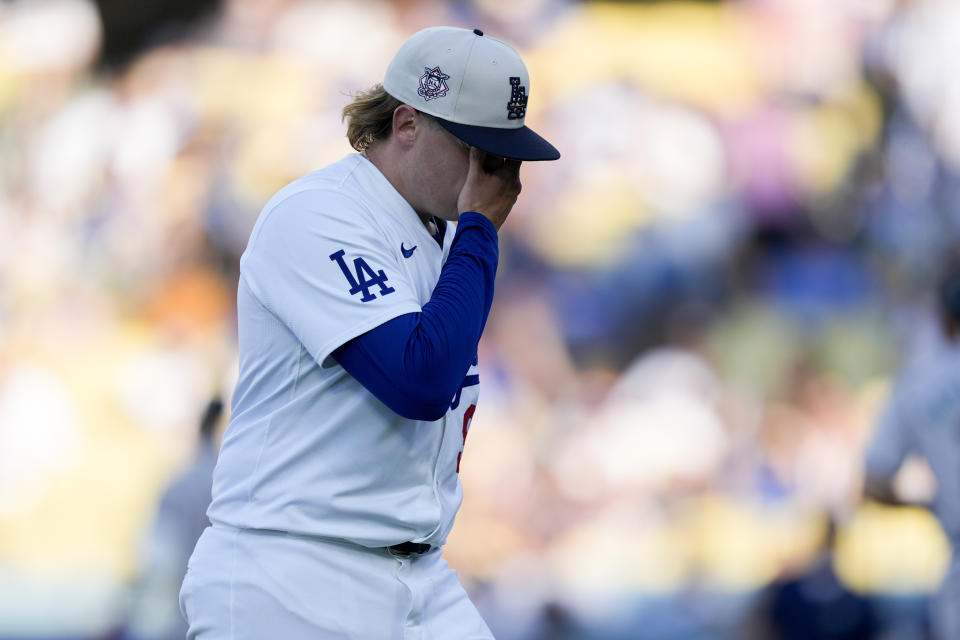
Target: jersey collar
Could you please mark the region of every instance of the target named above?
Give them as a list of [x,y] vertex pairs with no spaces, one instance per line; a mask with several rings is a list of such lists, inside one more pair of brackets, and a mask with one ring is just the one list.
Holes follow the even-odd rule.
[[357,160],[357,166],[361,172],[361,179],[368,191],[381,206],[400,223],[414,233],[420,236],[420,241],[435,243],[443,250],[447,226],[447,221],[434,217],[438,227],[438,235],[431,234],[416,212],[374,164],[364,155],[358,153],[353,155]]

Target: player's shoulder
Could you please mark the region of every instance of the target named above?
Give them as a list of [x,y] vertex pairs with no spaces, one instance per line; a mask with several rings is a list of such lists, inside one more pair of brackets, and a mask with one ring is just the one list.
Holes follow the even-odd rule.
[[371,209],[362,190],[355,188],[351,176],[361,165],[356,154],[352,154],[342,160],[292,181],[276,192],[264,206],[252,231],[250,239],[250,245],[267,229],[281,233],[298,233],[304,231],[304,227],[332,229],[341,225],[352,227],[369,225],[373,220]]
[[289,208],[313,210],[320,212],[328,209],[335,213],[344,207],[364,209],[364,199],[362,191],[354,187],[356,181],[351,179],[354,173],[362,167],[360,156],[352,153],[339,161],[301,177],[289,183],[274,194],[264,207],[260,217],[265,217],[278,208],[289,209]]

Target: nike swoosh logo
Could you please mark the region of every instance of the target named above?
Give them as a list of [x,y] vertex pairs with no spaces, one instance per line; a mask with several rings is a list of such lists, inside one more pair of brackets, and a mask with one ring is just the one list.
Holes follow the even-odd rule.
[[416,249],[417,249],[417,245],[414,245],[412,248],[408,249],[404,248],[404,243],[401,243],[401,252],[404,258],[410,258],[413,254]]

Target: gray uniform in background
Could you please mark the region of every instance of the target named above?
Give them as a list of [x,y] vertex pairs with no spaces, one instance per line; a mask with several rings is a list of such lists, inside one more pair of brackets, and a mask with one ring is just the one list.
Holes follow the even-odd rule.
[[941,640],[960,638],[960,560],[957,553],[960,536],[960,338],[957,331],[958,313],[954,317],[946,308],[942,328],[922,347],[919,354],[903,368],[894,386],[890,399],[868,449],[866,460],[867,496],[887,502],[898,502],[891,488],[891,481],[909,454],[916,454],[925,458],[937,480],[937,493],[930,507],[938,518],[951,543],[953,553],[949,568],[932,608],[932,621],[936,637]]

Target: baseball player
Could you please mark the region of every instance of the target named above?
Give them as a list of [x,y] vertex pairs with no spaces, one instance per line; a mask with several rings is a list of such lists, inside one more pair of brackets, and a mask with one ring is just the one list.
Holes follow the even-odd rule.
[[436,27],[417,32],[397,52],[380,83],[343,109],[354,154],[285,186],[263,208],[241,260],[238,299],[239,378],[213,481],[210,521],[191,557],[179,599],[193,639],[465,639],[493,637],[440,553],[462,498],[458,472],[478,396],[477,346],[491,305],[498,254],[498,232],[520,193],[520,161],[558,159],[558,150],[524,125],[530,83],[523,61],[511,47],[476,30]]
[[943,640],[960,638],[960,562],[956,554],[960,537],[960,263],[947,268],[938,288],[939,325],[936,346],[926,345],[921,356],[906,365],[900,374],[867,451],[865,491],[867,497],[889,504],[901,503],[890,482],[909,453],[916,453],[926,459],[937,481],[937,493],[931,505],[954,549],[954,555],[940,591],[932,603],[932,622],[936,637]]

